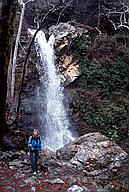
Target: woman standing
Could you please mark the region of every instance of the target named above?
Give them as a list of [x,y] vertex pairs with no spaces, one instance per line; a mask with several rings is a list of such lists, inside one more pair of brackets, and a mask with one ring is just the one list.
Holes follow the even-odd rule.
[[32,171],[34,175],[38,172],[38,169],[37,164],[39,156],[39,152],[42,152],[42,147],[40,138],[38,129],[34,129],[33,134],[33,135],[29,137],[28,144],[30,155],[30,160]]

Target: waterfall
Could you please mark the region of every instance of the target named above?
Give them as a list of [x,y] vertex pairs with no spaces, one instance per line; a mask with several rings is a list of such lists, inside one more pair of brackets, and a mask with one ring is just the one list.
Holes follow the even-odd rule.
[[[54,150],[58,149],[74,139],[69,129],[70,128],[70,124],[66,111],[64,104],[64,99],[65,99],[63,91],[64,91],[62,86],[61,88],[60,79],[56,73],[55,62],[55,58],[53,44],[54,46],[54,40],[55,40],[53,35],[51,35],[48,41],[48,43],[43,32],[43,31],[39,31],[35,39],[35,43],[37,54],[40,58],[40,61],[38,66],[37,64],[38,73],[39,71],[40,81],[40,88],[37,89],[37,99],[38,111],[40,122],[40,128],[42,131],[43,142],[45,146],[46,147],[52,150]],[[29,32],[32,36],[35,32],[35,30],[30,30],[29,28]]]

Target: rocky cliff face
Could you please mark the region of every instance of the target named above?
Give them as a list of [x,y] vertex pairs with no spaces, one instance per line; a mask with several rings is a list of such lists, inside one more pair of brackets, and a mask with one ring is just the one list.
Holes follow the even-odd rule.
[[[90,133],[93,132],[99,131],[114,139],[128,137],[129,110],[128,106],[129,102],[129,56],[128,52],[129,42],[129,38],[128,33],[123,32],[119,33],[114,33],[109,35],[103,33],[99,34],[97,30],[84,24],[88,24],[84,12],[83,16],[83,20],[79,21],[80,14],[77,21],[84,23],[82,24],[77,22],[61,23],[57,26],[53,26],[48,30],[56,36],[55,51],[57,57],[56,64],[58,73],[61,78],[69,99],[69,114],[72,120],[73,127],[78,131],[80,137],[72,143],[59,150],[56,154],[52,152],[43,162],[43,166],[41,163],[41,168],[44,166],[44,161],[46,164],[50,175],[55,174],[64,173],[65,179],[69,180],[69,173],[78,176],[76,180],[71,175],[71,182],[77,184],[81,182],[80,178],[85,176],[87,179],[95,177],[97,181],[102,187],[99,191],[105,190],[110,191],[107,184],[107,179],[113,179],[117,174],[119,175],[123,161],[127,158],[127,154],[119,147],[102,134],[98,133]],[[38,126],[36,114],[35,91],[38,84],[38,75],[35,63],[37,62],[34,48],[33,50],[30,58],[29,58],[21,101],[20,114],[16,125],[10,128],[10,131],[4,139],[6,147],[19,148],[24,148],[28,137],[34,126]],[[25,56],[25,52],[20,47],[17,65],[16,84],[16,98],[17,98],[20,85],[22,67]],[[76,3],[79,1],[74,1],[77,10],[78,6],[81,6],[79,10],[82,13],[83,6],[86,5],[87,11],[95,8],[92,3],[96,1],[80,1],[80,5]],[[21,42],[23,47],[27,50],[28,36],[26,32],[28,25],[22,35]],[[11,168],[22,167],[25,169],[24,164],[27,162],[22,159],[20,163],[16,161],[10,163]],[[116,1],[108,1],[104,7],[107,14],[110,8],[112,11]],[[95,17],[95,27],[98,20],[97,11]],[[93,14],[88,22],[92,25]],[[20,155],[21,160],[25,155],[25,153]],[[83,179],[83,183],[90,182]],[[121,9],[119,2],[117,6]],[[77,189],[82,191],[84,190],[79,188]],[[3,154],[3,158],[7,156]],[[125,177],[128,181],[128,176]],[[84,134],[89,133],[88,136]]]
[[81,38],[84,34],[87,39],[88,39],[88,32],[87,30],[80,27],[76,27],[72,25],[69,23],[61,23],[57,26],[53,26],[49,29],[49,33],[52,34],[54,34],[55,38],[55,53],[57,57],[57,62],[56,60],[57,66],[57,68],[59,72],[60,77],[62,80],[62,84],[63,82],[64,86],[68,85],[76,79],[81,73],[81,71],[79,71],[79,63],[78,59],[74,53],[73,48],[75,42],[77,38]]
[[[98,129],[110,136],[116,137],[122,133],[127,135],[128,131],[128,109],[127,105],[128,101],[128,43],[128,30],[115,33],[112,36],[108,37],[104,34],[99,34],[97,29],[86,24],[97,26],[98,20],[98,9],[97,7],[99,2],[94,0],[90,1],[82,1],[73,1],[70,5],[76,12],[69,12],[70,17],[64,19],[72,19],[67,23],[61,23],[57,26],[50,27],[49,32],[54,34],[56,38],[55,51],[57,58],[57,70],[61,78],[67,92],[70,101],[69,110],[69,115],[71,116],[74,127],[77,129],[80,135],[90,132],[95,131]],[[22,96],[21,107],[18,125],[18,127],[25,129],[26,126],[29,131],[31,131],[33,126],[38,126],[36,119],[35,87],[38,83],[38,75],[36,69],[35,53],[33,52],[28,62],[26,78],[24,85],[24,90]],[[114,9],[122,12],[129,3],[125,0],[125,5],[116,0],[103,3],[100,7],[103,15],[103,11],[106,15],[111,11],[113,12],[108,19],[111,20],[119,25],[120,17],[116,17],[116,12],[114,15]],[[23,49],[20,48],[17,68],[16,93],[17,96],[20,84],[21,70],[25,55]],[[35,9],[36,6],[45,8],[44,4],[47,2],[37,0],[36,3],[32,2],[27,5],[26,19],[34,26],[34,21],[30,19],[30,13],[31,6]],[[28,39],[28,34],[26,33],[28,25],[25,22],[21,42],[22,46],[27,50]],[[47,20],[48,26],[45,22],[47,30],[49,26],[56,21],[59,14],[59,10],[55,15],[53,15]],[[101,25],[103,33],[107,33],[106,28],[108,26]],[[111,114],[107,121],[106,118],[108,114]],[[65,5],[69,1],[63,1]],[[125,16],[127,20],[128,11]],[[118,109],[121,111],[119,115]],[[47,10],[42,13],[45,14]],[[52,18],[53,21],[49,23]],[[58,1],[54,2],[58,4]],[[124,15],[122,17],[124,20]],[[128,24],[128,19],[126,24]],[[77,21],[82,23],[75,22]],[[115,117],[119,117],[119,119]]]
[[[78,132],[82,135],[87,132],[95,131],[96,128],[102,131],[103,133],[116,138],[121,135],[127,136],[128,130],[128,113],[127,104],[128,98],[121,94],[128,92],[128,35],[125,39],[125,34],[117,33],[110,37],[103,34],[97,34],[97,31],[93,28],[88,28],[88,26],[81,28],[80,24],[75,22],[70,24],[60,24],[57,26],[50,28],[50,32],[54,33],[56,38],[55,49],[57,57],[57,66],[58,70],[61,74],[62,81],[63,81],[69,96],[70,100],[70,107],[69,112],[77,128]],[[121,111],[121,116],[116,110]],[[115,101],[114,98],[118,98]],[[122,120],[123,124],[120,124]],[[124,64],[122,68],[122,63]],[[107,115],[109,116],[107,120]]]
[[[57,58],[57,71],[62,80],[70,102],[68,111],[72,121],[73,127],[77,130],[80,135],[98,130],[105,134],[114,138],[118,138],[118,136],[127,136],[128,132],[128,106],[127,108],[128,98],[124,93],[128,93],[128,36],[125,40],[125,35],[116,35],[109,38],[102,34],[98,35],[96,30],[93,28],[85,28],[76,23],[61,23],[57,26],[54,26],[50,28],[49,32],[55,34],[56,41],[55,44],[55,51]],[[34,51],[28,63],[26,78],[24,85],[24,90],[22,94],[21,106],[19,120],[17,126],[21,130],[26,130],[27,136],[34,126],[38,126],[36,111],[35,93],[38,82],[38,75],[36,71],[36,64],[35,55]],[[16,90],[19,90],[20,82],[21,66],[23,63],[23,59],[24,55],[19,54],[19,64],[17,70]]]

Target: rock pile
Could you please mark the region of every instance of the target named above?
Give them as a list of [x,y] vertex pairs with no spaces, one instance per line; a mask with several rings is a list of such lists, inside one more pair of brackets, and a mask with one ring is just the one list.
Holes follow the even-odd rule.
[[40,173],[35,176],[33,176],[31,172],[30,165],[27,153],[23,150],[14,152],[12,151],[0,152],[0,170],[1,168],[0,177],[0,189],[4,191],[15,191],[19,192],[23,191],[33,191],[56,192],[60,191],[65,192],[80,192],[97,191],[106,192],[111,191],[113,182],[114,176],[118,175],[122,169],[122,167],[128,156],[118,145],[112,142],[106,137],[100,133],[96,132],[97,133],[90,133],[80,137],[62,148],[55,152],[50,151],[46,152],[46,157],[42,156],[39,163]]

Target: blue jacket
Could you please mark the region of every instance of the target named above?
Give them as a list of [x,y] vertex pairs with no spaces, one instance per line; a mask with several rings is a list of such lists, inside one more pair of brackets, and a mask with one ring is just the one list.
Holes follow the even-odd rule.
[[32,146],[31,150],[33,151],[36,150],[41,151],[42,150],[42,146],[40,138],[41,137],[35,138],[32,136],[30,136],[28,142],[28,148],[30,143]]

